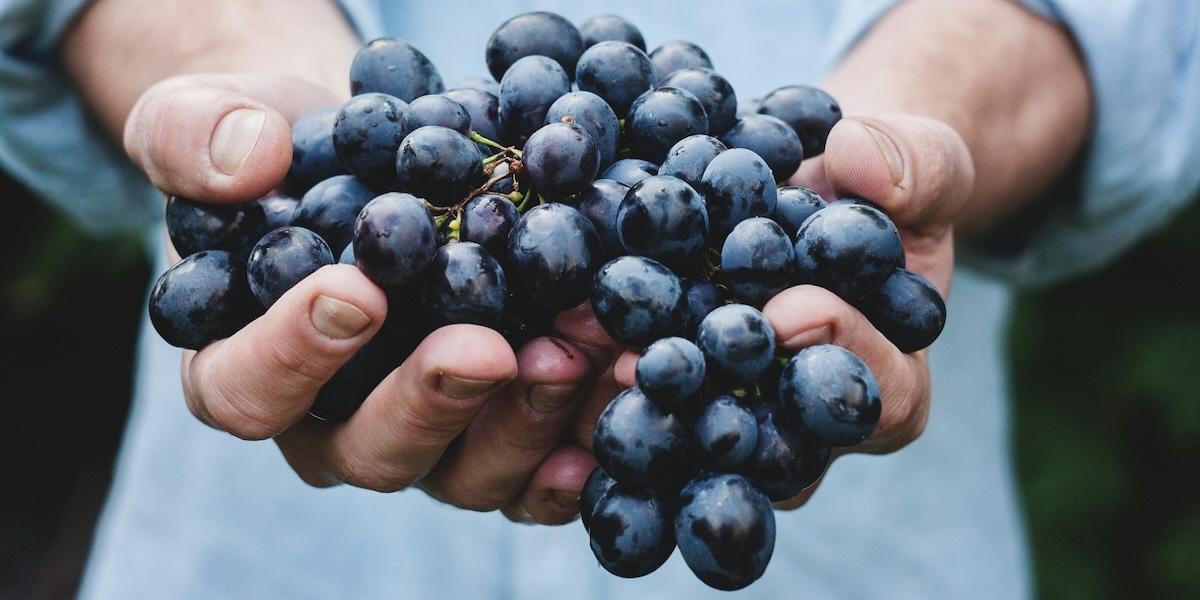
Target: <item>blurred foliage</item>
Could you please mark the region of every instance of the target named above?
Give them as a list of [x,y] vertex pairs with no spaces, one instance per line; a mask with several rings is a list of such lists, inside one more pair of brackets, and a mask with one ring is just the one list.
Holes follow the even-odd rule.
[[1192,279],[1200,262],[1200,204],[1196,203],[1169,226],[1104,271],[1049,289],[1023,293],[1018,299],[1010,336],[1018,471],[1031,532],[1039,597],[1060,599],[1151,598],[1200,598],[1200,479],[1195,476],[1200,464],[1200,286]]

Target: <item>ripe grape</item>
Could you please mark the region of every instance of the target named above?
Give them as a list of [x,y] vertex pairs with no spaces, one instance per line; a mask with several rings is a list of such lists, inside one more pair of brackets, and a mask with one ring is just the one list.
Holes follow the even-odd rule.
[[617,41],[605,41],[588,48],[580,58],[576,68],[575,77],[580,90],[594,93],[608,103],[617,115],[624,116],[628,113],[633,102],[640,96],[654,87],[656,81],[652,63],[644,51],[629,43]]
[[721,254],[721,276],[733,297],[749,305],[760,307],[781,291],[791,285],[793,279],[794,251],[791,240],[775,221],[762,217],[755,217],[743,221],[736,226],[724,242]]
[[376,194],[354,176],[342,175],[325,180],[314,186],[303,196],[292,220],[292,225],[303,227],[321,236],[329,245],[332,252],[338,255],[352,241],[354,233],[354,225],[360,211]]
[[337,156],[333,143],[333,130],[339,109],[335,107],[312,110],[300,116],[291,124],[292,146],[292,158],[287,177],[287,188],[292,193],[301,195],[318,182],[347,172]]
[[[597,419],[592,449],[600,466],[622,485],[650,487],[666,490],[685,481],[692,471],[688,455],[690,432],[682,418],[649,399],[637,388],[629,388],[613,399]],[[593,532],[597,524],[593,514]]]
[[776,181],[783,181],[794,175],[801,163],[804,156],[800,139],[786,123],[774,117],[758,114],[740,118],[721,138],[726,145],[732,148],[744,148],[755,152],[767,163],[773,174]]
[[555,311],[573,307],[587,298],[590,283],[600,264],[601,253],[599,237],[590,221],[572,207],[557,202],[537,206],[525,213],[509,236],[507,270],[512,284],[524,294],[526,300],[543,308]]
[[724,472],[736,471],[751,457],[756,447],[758,438],[758,427],[755,415],[734,396],[727,394],[721,394],[708,401],[701,410],[693,425],[696,453],[701,464],[708,469]]
[[808,86],[792,85],[776,89],[762,99],[757,112],[779,118],[790,126],[800,138],[803,146],[804,157],[813,157],[823,154],[827,138],[832,128],[842,118],[842,112],[838,104],[829,94],[818,88]]
[[485,55],[488,68],[494,79],[501,80],[512,66],[522,58],[534,55],[540,55],[556,62],[565,72],[573,75],[578,60],[584,49],[582,38],[578,29],[562,16],[549,12],[539,11],[521,14],[506,21],[494,32],[487,42]]
[[578,195],[578,210],[592,222],[599,236],[605,259],[611,259],[624,253],[616,228],[616,218],[619,207],[630,187],[621,183],[607,179],[596,179]]
[[675,517],[675,534],[682,557],[696,576],[709,586],[728,591],[742,589],[762,577],[773,553],[776,530],[774,514],[766,496],[743,476],[730,474],[707,474],[690,481],[680,493],[678,511]]
[[433,221],[424,203],[413,195],[393,192],[376,197],[361,210],[354,227],[354,251],[359,269],[375,283],[386,290],[396,290],[414,280],[431,261],[436,250],[436,234]]
[[435,67],[424,54],[406,41],[386,37],[373,40],[360,49],[351,63],[350,72],[351,93],[355,95],[370,93],[384,93],[408,102],[425,95],[441,93],[444,89],[442,78]]
[[658,80],[663,80],[676,71],[685,68],[713,68],[713,64],[705,51],[696,44],[681,40],[672,40],[663,43],[649,54]]
[[250,290],[256,299],[266,308],[272,306],[283,294],[309,275],[326,265],[334,264],[334,257],[329,247],[321,237],[306,228],[289,226],[273,230],[267,234],[255,245],[248,258],[247,271]]
[[692,342],[680,337],[670,337],[657,340],[643,350],[637,361],[635,369],[637,385],[646,396],[670,409],[682,407],[684,401],[697,392],[704,381],[705,369],[705,357]]
[[243,262],[226,251],[213,250],[194,253],[177,263],[161,275],[152,289],[149,301],[149,313],[152,324],[162,339],[176,347],[198,350],[217,340],[231,336],[262,312],[250,293]]
[[795,248],[798,282],[818,285],[834,292],[848,301],[854,302],[876,290],[889,278],[896,269],[904,266],[904,254],[898,230],[889,218],[880,211],[869,206],[850,203],[835,203],[816,212],[803,223],[797,234]]
[[626,127],[626,133],[635,156],[647,160],[661,163],[673,145],[691,135],[708,133],[709,123],[703,106],[693,93],[678,88],[660,87],[640,95],[630,107]]
[[701,184],[704,171],[713,159],[728,148],[716,138],[706,135],[699,134],[684,138],[671,147],[658,171],[659,175],[676,177],[683,180],[697,190],[701,189]]
[[697,270],[707,241],[709,223],[704,201],[696,191],[683,181],[674,177],[655,176],[644,179],[630,188],[619,206],[616,217],[616,231],[622,247],[626,253],[642,256],[659,261],[677,272],[690,273]]
[[335,151],[345,170],[379,189],[383,189],[392,183],[395,177],[393,168],[396,151],[405,135],[400,121],[407,105],[399,98],[379,93],[356,95],[342,105],[337,115],[333,130],[333,142]]
[[559,64],[544,56],[527,56],[519,60],[508,69],[500,83],[499,107],[498,111],[502,128],[510,140],[518,140],[528,136],[543,125],[550,106],[561,96],[571,91],[567,74]]
[[784,369],[779,382],[779,399],[790,423],[800,431],[811,435],[832,446],[852,446],[866,439],[875,429],[880,417],[882,404],[879,389],[873,374],[857,356],[842,347],[826,344],[805,348],[790,359]]
[[616,181],[627,186],[632,186],[646,178],[658,174],[659,165],[644,160],[628,158],[616,161],[598,177]]
[[590,520],[590,545],[600,565],[612,574],[627,578],[641,577],[655,571],[669,558],[675,547],[675,536],[671,503],[653,491],[635,488],[630,490],[619,484],[614,485],[598,500]]
[[777,194],[773,175],[765,162],[756,154],[749,150],[736,148],[722,152],[710,162],[702,177],[700,191],[706,202],[710,224],[710,243],[718,247],[735,225],[748,218],[759,216],[769,216],[775,211],[777,204]]
[[472,126],[471,115],[462,104],[445,95],[426,95],[413,100],[403,112],[400,122],[402,132],[401,139],[422,126],[440,126],[449,128],[465,135],[470,133]]
[[599,155],[596,144],[586,130],[577,123],[558,122],[545,125],[530,136],[523,149],[522,163],[534,190],[547,200],[560,201],[581,191],[593,180],[598,171]]
[[695,67],[678,69],[658,83],[663,87],[673,87],[686,90],[696,96],[703,106],[709,121],[709,132],[714,135],[721,135],[732,127],[736,121],[737,101],[736,94],[731,84],[722,76],[709,68]]
[[567,118],[584,128],[592,138],[596,145],[599,153],[599,169],[605,169],[616,159],[620,132],[620,124],[612,108],[598,96],[585,90],[565,94],[557,99],[549,108],[546,118],[546,124],[561,122]]
[[482,184],[484,180],[482,157],[475,144],[463,134],[448,128],[437,126],[426,126],[417,129],[405,137],[395,158],[395,167],[399,189],[423,198],[436,206],[449,206],[463,199],[473,188]]
[[715,309],[701,321],[697,335],[697,345],[705,355],[708,371],[715,380],[732,385],[743,385],[753,382],[772,362],[775,349],[775,337],[771,324],[761,312],[749,306],[738,304],[730,304]]
[[647,258],[636,256],[623,256],[608,262],[597,272],[591,291],[591,303],[597,319],[612,338],[625,346],[642,347],[658,339],[681,333],[684,301],[682,285],[678,277],[662,264]]
[[215,204],[195,201],[179,196],[170,196],[166,201],[165,218],[168,235],[175,250],[182,258],[204,250],[223,250],[243,258],[261,236],[268,232],[266,215],[263,205],[258,201],[239,204]]
[[495,327],[500,325],[508,293],[506,277],[498,261],[478,244],[471,242],[456,242],[439,247],[422,281],[421,291],[423,303],[440,324],[467,323]]
[[776,212],[771,216],[784,230],[789,236],[794,241],[800,227],[806,219],[819,210],[828,205],[815,191],[802,186],[778,187]]
[[516,207],[509,199],[503,196],[489,193],[478,196],[467,202],[463,208],[460,226],[460,240],[477,243],[485,249],[494,257],[502,257],[506,255],[509,234],[520,217]]
[[896,269],[880,288],[856,303],[857,307],[879,331],[903,352],[910,353],[926,348],[936,340],[945,325],[946,307],[943,298],[935,287],[921,276],[904,269]]
[[643,36],[636,26],[625,19],[616,15],[607,14],[594,16],[583,22],[579,27],[585,49],[603,41],[620,41],[630,43],[645,52],[646,46]]

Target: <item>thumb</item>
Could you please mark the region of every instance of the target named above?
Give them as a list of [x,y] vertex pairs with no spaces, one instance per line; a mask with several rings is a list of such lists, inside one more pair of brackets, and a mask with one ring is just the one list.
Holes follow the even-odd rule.
[[825,155],[825,169],[829,184],[838,196],[859,196],[879,205],[900,225],[919,231],[933,227],[941,228],[952,224],[972,192],[975,174],[973,161],[965,143],[956,131],[941,121],[915,116],[845,117],[830,132]]
[[171,78],[152,86],[139,98],[125,123],[124,144],[129,156],[163,192],[200,200],[235,202],[250,200],[266,194],[283,179],[289,168],[292,150],[289,121],[314,108],[338,104],[337,95],[299,78],[257,74],[233,75],[190,75]]

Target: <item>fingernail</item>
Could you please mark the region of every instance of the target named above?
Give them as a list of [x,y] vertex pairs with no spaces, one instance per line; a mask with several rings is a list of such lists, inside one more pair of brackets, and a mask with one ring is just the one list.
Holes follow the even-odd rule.
[[880,152],[888,164],[892,182],[896,185],[900,184],[902,180],[904,167],[901,155],[897,146],[888,136],[881,131],[865,123],[860,122],[864,128],[873,138]]
[[546,414],[556,412],[568,405],[577,387],[573,384],[544,384],[532,386],[527,392],[527,401],[535,412]]
[[362,332],[369,326],[371,321],[370,317],[357,307],[345,301],[319,294],[313,303],[310,315],[311,320],[315,328],[321,333],[333,339],[348,339],[356,336]]
[[790,349],[799,349],[819,344],[828,343],[832,340],[832,327],[828,324],[815,329],[807,330],[789,338],[783,343],[783,347]]
[[579,510],[580,495],[576,493],[572,493],[559,490],[550,491],[550,496],[551,500],[565,511],[573,512]]
[[479,396],[484,393],[497,384],[497,382],[493,381],[471,379],[448,375],[443,375],[440,379],[439,384],[439,388],[443,393],[456,399],[466,399]]
[[217,125],[210,142],[210,157],[215,167],[225,175],[234,176],[239,172],[256,145],[263,129],[266,118],[266,111],[255,109],[237,109],[225,115]]

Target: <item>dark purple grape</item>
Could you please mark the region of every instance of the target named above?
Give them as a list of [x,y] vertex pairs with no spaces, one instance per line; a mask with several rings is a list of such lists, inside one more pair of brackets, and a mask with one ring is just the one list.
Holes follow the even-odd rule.
[[500,325],[508,293],[506,277],[498,261],[478,244],[471,242],[456,242],[439,247],[422,280],[422,295],[423,303],[439,324],[467,323],[495,327]]
[[404,111],[400,120],[402,132],[401,139],[410,133],[423,126],[440,126],[452,129],[467,136],[472,129],[471,115],[462,104],[447,96],[439,94],[423,96],[412,101]]
[[338,255],[352,241],[354,233],[354,225],[360,211],[376,194],[359,180],[352,176],[345,175],[330,178],[315,185],[303,197],[292,219],[292,225],[303,227],[321,236],[329,245],[332,252]]
[[697,335],[697,345],[705,355],[709,376],[719,383],[730,385],[744,385],[755,381],[773,360],[775,348],[774,330],[765,316],[753,307],[739,304],[730,304],[715,309],[701,321]]
[[472,89],[487,93],[492,95],[498,97],[499,93],[499,84],[497,80],[490,77],[476,76],[468,76],[459,79],[446,91],[459,91],[465,89]]
[[600,174],[600,178],[616,181],[627,186],[632,186],[644,179],[657,174],[659,169],[659,165],[640,159],[622,159],[615,162]]
[[[772,402],[764,402],[753,407],[757,425],[757,440],[753,451],[742,471],[774,502],[784,501],[796,496],[820,478],[830,461],[831,454],[830,447],[813,437],[801,435],[785,423],[779,408]],[[763,382],[764,386],[778,387],[778,376],[773,381]]]
[[495,79],[501,80],[515,63],[526,56],[540,55],[557,62],[566,73],[574,74],[577,62],[584,49],[582,38],[578,29],[563,17],[554,13],[540,11],[521,14],[506,21],[493,33],[486,45],[485,59],[489,70]]
[[680,40],[672,40],[663,43],[649,54],[658,80],[663,80],[676,71],[685,68],[713,68],[713,64],[705,51],[694,43]]
[[739,301],[759,308],[778,293],[791,285],[794,265],[794,251],[791,239],[775,221],[762,217],[754,217],[739,223],[725,240],[721,254],[721,277],[733,297]]
[[384,189],[394,181],[395,175],[393,168],[396,152],[405,134],[401,125],[401,119],[407,105],[399,98],[379,93],[370,93],[352,97],[339,109],[333,129],[333,142],[335,151],[345,170],[378,189]]
[[206,250],[223,250],[243,258],[262,235],[268,231],[265,211],[263,205],[257,201],[239,204],[213,204],[191,200],[180,196],[170,196],[166,201],[165,218],[168,235],[177,253],[182,257]]
[[807,218],[827,205],[820,195],[808,188],[801,186],[778,187],[777,194],[778,201],[775,212],[772,217],[784,230],[794,240],[800,227]]
[[290,225],[300,201],[296,198],[277,192],[272,192],[256,201],[263,207],[266,225],[265,230],[269,231]]
[[620,124],[612,108],[597,95],[584,91],[579,91],[566,94],[557,99],[550,107],[546,117],[546,124],[561,122],[566,118],[583,127],[590,135],[597,146],[599,153],[599,168],[604,169],[616,159],[620,132]]
[[[410,355],[423,336],[407,336],[385,323],[384,327],[368,342],[323,385],[309,409],[309,414],[321,420],[337,423],[347,421],[381,382]],[[402,309],[398,306],[392,306],[398,312]]]
[[704,171],[712,160],[723,151],[727,150],[726,146],[717,139],[707,135],[693,135],[681,140],[671,148],[659,169],[659,175],[676,177],[685,181],[695,189],[700,190]]
[[645,52],[646,46],[642,33],[631,22],[617,15],[608,14],[594,16],[583,22],[579,27],[585,49],[605,41],[618,41],[630,43]]
[[161,275],[152,289],[149,301],[149,313],[151,322],[157,332],[167,343],[177,347],[198,350],[217,340],[226,338],[235,333],[261,313],[261,309],[250,294],[242,261],[224,250],[194,252]]
[[709,68],[686,68],[677,70],[659,82],[660,86],[684,89],[696,96],[703,106],[709,121],[709,132],[718,136],[733,126],[736,119],[737,105],[736,93],[727,79]]
[[669,409],[682,408],[684,402],[698,392],[704,381],[705,369],[705,357],[692,342],[680,337],[661,338],[651,344],[642,352],[637,361],[635,371],[637,386],[648,397]]
[[641,577],[655,571],[669,558],[675,547],[672,504],[654,492],[615,484],[597,502],[591,518],[589,533],[591,548],[601,566],[614,575],[627,578]]
[[487,173],[488,180],[493,182],[487,191],[498,194],[505,195],[511,194],[515,188],[515,180],[516,178],[510,165],[507,161],[500,161],[491,164],[492,169],[490,173]]
[[557,122],[545,125],[530,136],[523,149],[522,163],[533,189],[546,200],[560,201],[581,191],[594,179],[598,171],[599,155],[596,144],[586,129],[576,123]]
[[[689,428],[680,417],[650,400],[636,387],[624,391],[611,401],[598,418],[594,432],[593,451],[600,466],[620,483],[628,486],[653,487],[665,490],[683,483],[691,473],[689,457]],[[594,513],[592,526],[594,531],[597,525]]]
[[731,472],[740,468],[752,455],[758,441],[758,428],[755,415],[733,395],[723,394],[713,398],[702,408],[693,425],[694,445],[698,459],[705,468],[720,472]]
[[682,557],[696,576],[707,585],[720,590],[731,591],[744,588],[760,578],[765,571],[773,554],[776,531],[774,513],[767,497],[748,480],[740,475],[720,474],[707,474],[694,479],[685,486],[679,496],[679,508],[675,518],[675,535]]
[[682,283],[685,300],[684,310],[685,335],[690,338],[694,338],[700,323],[709,313],[724,304],[725,299],[721,291],[712,283],[699,279],[684,279]]
[[586,530],[590,530],[590,521],[599,502],[608,491],[616,484],[616,480],[606,473],[601,467],[596,466],[586,481],[581,491],[579,503],[580,507],[580,519]]
[[473,142],[466,136],[452,129],[436,126],[420,127],[404,138],[395,159],[395,166],[399,189],[423,198],[436,206],[450,206],[462,200],[476,187],[484,183],[482,156]]
[[799,137],[795,133],[786,123],[774,117],[758,114],[739,118],[732,127],[721,136],[721,140],[730,148],[745,148],[758,154],[769,166],[776,181],[783,181],[794,175],[804,157]]
[[836,101],[828,94],[819,88],[797,85],[783,87],[775,90],[763,98],[757,112],[773,116],[782,120],[790,126],[801,139],[805,157],[816,157],[824,152],[826,140],[832,128],[842,118],[842,112]]
[[663,161],[671,147],[688,136],[708,133],[708,120],[702,104],[692,93],[678,88],[661,87],[642,94],[632,104],[626,124],[626,133],[634,156],[658,163]]
[[556,202],[534,207],[526,212],[510,234],[506,267],[512,285],[524,294],[524,300],[551,311],[563,310],[577,305],[587,298],[590,289],[589,285],[600,264],[601,252],[599,237],[590,221],[572,207]]
[[436,233],[434,223],[424,202],[412,195],[392,192],[377,197],[362,209],[354,228],[354,251],[359,269],[375,283],[386,290],[397,290],[415,279],[433,259],[436,248]]
[[312,110],[297,118],[291,125],[292,139],[292,158],[287,177],[287,188],[292,194],[302,195],[315,184],[327,178],[346,173],[345,169],[337,156],[333,143],[333,130],[339,109],[335,107]]
[[485,249],[494,257],[501,257],[506,255],[509,234],[520,217],[515,205],[507,197],[489,193],[472,198],[463,208],[460,225],[460,240],[477,243]]
[[798,232],[795,246],[798,282],[818,285],[834,292],[848,301],[855,302],[881,287],[897,268],[903,267],[905,258],[898,230],[889,218],[880,211],[865,205],[836,203],[816,212],[804,222]]
[[269,308],[286,292],[306,277],[326,265],[334,264],[334,257],[327,243],[318,235],[307,229],[289,226],[274,230],[267,234],[255,245],[248,258],[247,271],[249,286],[252,294],[265,308]]
[[946,316],[946,307],[942,296],[932,284],[919,275],[904,269],[897,269],[878,290],[868,295],[855,305],[878,330],[903,352],[910,353],[926,348],[938,338],[945,324]]
[[570,92],[570,83],[566,73],[558,63],[544,56],[527,56],[515,62],[501,80],[498,111],[502,128],[508,140],[518,140],[530,135],[544,124],[550,106],[561,96]]
[[630,187],[610,179],[597,179],[581,192],[578,199],[578,210],[591,221],[598,233],[606,260],[620,255],[624,252],[619,239],[616,227],[616,217],[618,209]]
[[[462,105],[469,115],[470,129],[477,132],[484,137],[494,141],[501,141],[505,139],[500,125],[498,96],[488,92],[473,88],[460,88],[447,91],[442,95]],[[494,85],[498,94],[498,84]]]
[[390,38],[378,38],[365,45],[354,57],[350,69],[351,94],[384,93],[408,102],[425,95],[441,93],[444,89],[443,80],[435,67],[425,55],[406,41]]
[[658,261],[677,272],[690,273],[697,272],[704,257],[708,233],[708,219],[703,198],[685,182],[674,177],[654,176],[644,179],[630,188],[620,205],[616,217],[616,231],[625,253],[648,257]]
[[640,96],[654,87],[656,81],[652,63],[644,51],[629,43],[618,41],[605,41],[588,48],[579,59],[575,74],[575,78],[580,90],[594,93],[610,105],[617,115],[623,116],[628,113],[632,103]]
[[702,178],[700,191],[705,200],[710,222],[710,244],[718,247],[737,223],[752,217],[769,216],[775,211],[777,203],[777,193],[773,176],[767,164],[756,154],[748,150],[734,148],[721,153],[709,163]]
[[677,276],[660,263],[640,256],[623,256],[608,262],[597,272],[591,291],[591,303],[597,319],[613,339],[626,346],[643,347],[657,339],[682,333],[683,327],[682,321],[684,301],[681,283]]
[[882,405],[880,391],[872,373],[858,357],[844,348],[827,344],[804,348],[789,360],[782,373],[779,384],[780,402],[790,422],[799,432],[813,436],[832,446],[852,446],[864,440],[874,432],[880,417]]

